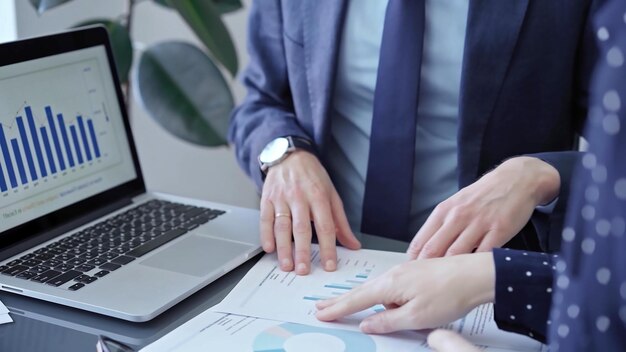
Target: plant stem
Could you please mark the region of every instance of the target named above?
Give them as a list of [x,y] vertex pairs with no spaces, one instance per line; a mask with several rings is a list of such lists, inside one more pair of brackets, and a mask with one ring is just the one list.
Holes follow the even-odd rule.
[[[127,6],[126,19],[126,24],[127,30],[131,38],[132,43],[132,29],[133,19],[135,0],[128,0]],[[125,103],[128,116],[130,117],[131,113],[132,91],[132,81],[129,76],[126,86],[126,99]]]

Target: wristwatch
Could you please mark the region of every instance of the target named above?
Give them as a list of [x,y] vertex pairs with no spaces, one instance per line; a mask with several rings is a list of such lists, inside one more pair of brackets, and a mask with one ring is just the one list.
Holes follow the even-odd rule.
[[314,147],[311,141],[300,137],[290,136],[286,136],[284,137],[280,137],[273,140],[267,144],[259,155],[258,160],[260,167],[264,174],[266,173],[269,168],[281,162],[292,152],[299,149],[305,150],[315,154]]

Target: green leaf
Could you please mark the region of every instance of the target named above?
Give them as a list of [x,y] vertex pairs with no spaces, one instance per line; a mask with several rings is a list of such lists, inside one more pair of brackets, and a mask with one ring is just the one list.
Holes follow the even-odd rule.
[[73,1],[71,0],[30,0],[31,5],[35,8],[40,15],[44,13],[46,11],[68,2]]
[[212,1],[202,0],[166,0],[169,4],[177,10],[216,59],[235,77],[238,69],[238,61],[236,51],[230,35],[221,19],[219,11]]
[[77,24],[73,27],[79,27],[95,25],[102,25],[107,28],[110,38],[118,75],[122,84],[128,82],[129,74],[133,60],[133,50],[131,38],[126,27],[119,22],[106,19],[94,19]]
[[167,2],[167,0],[152,0],[156,3],[162,6],[169,8],[171,8],[171,7]]
[[136,92],[144,107],[155,121],[172,134],[189,142],[205,146],[218,146],[227,144],[226,138],[230,116],[234,103],[230,89],[220,70],[207,55],[196,46],[184,42],[170,41],[151,46],[142,54],[137,68],[135,82]]
[[233,12],[242,8],[242,4],[240,0],[213,0],[214,3],[221,15],[222,14]]
[[[215,5],[220,13],[221,14],[229,13],[238,10],[242,8],[242,4],[240,0],[212,0]],[[156,3],[162,6],[170,8],[172,7],[167,3],[167,0],[152,0]]]

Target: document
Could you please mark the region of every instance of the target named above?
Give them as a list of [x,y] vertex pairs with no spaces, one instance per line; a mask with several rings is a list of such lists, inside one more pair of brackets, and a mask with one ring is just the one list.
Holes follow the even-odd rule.
[[9,314],[9,310],[6,307],[1,301],[0,304],[0,324],[4,324],[13,322],[13,321]]
[[[406,331],[382,335],[369,335],[361,332],[357,326],[363,318],[383,310],[384,306],[375,306],[336,322],[320,322],[315,317],[315,302],[342,294],[381,274],[393,266],[406,260],[405,254],[370,250],[351,251],[338,247],[338,266],[336,272],[326,272],[321,269],[318,246],[313,246],[311,275],[301,276],[280,271],[275,253],[265,255],[247,274],[223,301],[168,334],[161,339],[141,350],[142,352],[219,350],[260,352],[287,351],[363,352],[386,351],[409,352],[430,351],[426,342],[428,331]],[[498,329],[494,321],[492,305],[488,304],[476,308],[463,318],[443,327],[458,332],[485,351],[495,352],[514,351],[548,351],[545,346],[525,336],[505,332]]]
[[[426,342],[426,335],[413,332],[401,332],[384,335],[368,335],[361,332],[332,328],[324,328],[307,325],[269,320],[230,314],[217,313],[207,310],[139,352],[191,352],[202,351],[267,352],[373,352],[381,351],[408,352],[424,352],[431,351]],[[540,349],[509,349],[478,345],[482,351],[495,352],[540,351]]]
[[302,277],[292,272],[283,272],[279,267],[277,258],[275,253],[264,256],[246,275],[223,301],[210,310],[223,313],[229,313],[295,323],[341,328],[351,330],[358,330],[358,324],[362,319],[383,309],[381,305],[332,323],[324,323],[317,320],[315,302],[340,295],[376,276],[380,275],[395,265],[408,260],[404,254],[391,252],[368,250],[352,251],[341,247],[337,249],[337,270],[333,272],[324,271],[320,263],[319,247],[313,244],[311,274]]

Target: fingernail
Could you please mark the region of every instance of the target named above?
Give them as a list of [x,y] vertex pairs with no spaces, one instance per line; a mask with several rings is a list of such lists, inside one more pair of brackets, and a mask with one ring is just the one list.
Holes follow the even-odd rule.
[[281,262],[281,265],[284,270],[290,270],[291,266],[291,260],[287,258],[283,258]]
[[299,263],[297,266],[297,272],[301,274],[306,273],[307,269],[307,268],[306,264],[302,263]]
[[325,270],[330,271],[334,271],[336,268],[336,264],[334,260],[327,260],[325,264]]

